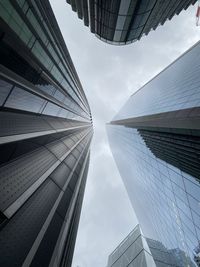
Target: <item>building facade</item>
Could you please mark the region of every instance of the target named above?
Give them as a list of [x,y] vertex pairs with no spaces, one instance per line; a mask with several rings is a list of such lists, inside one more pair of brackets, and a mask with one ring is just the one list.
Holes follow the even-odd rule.
[[74,247],[87,175],[92,134],[92,120],[89,105],[48,0],[2,0],[0,4],[0,249],[1,253],[0,260],[0,266],[8,267],[15,266],[71,266]]
[[[179,250],[185,252],[178,254],[184,263],[191,260],[195,264],[199,256],[200,222],[200,160],[199,156],[200,150],[200,72],[200,41],[179,58],[132,95],[128,101],[107,127],[108,135],[111,149],[141,227],[145,236],[162,243],[169,250]],[[190,261],[182,266],[191,266]]]
[[142,234],[142,233],[140,228],[138,224],[131,232],[117,247],[109,256],[108,261],[107,267],[129,267],[127,266],[134,267],[156,267],[155,262],[150,251],[145,238]]
[[85,25],[90,27],[91,32],[95,34],[99,38],[104,41],[111,44],[122,45],[130,43],[140,39],[143,35],[147,35],[151,30],[155,30],[159,25],[163,25],[168,19],[170,20],[174,15],[178,15],[182,10],[187,9],[189,5],[194,4],[198,0],[190,0],[182,1],[172,0],[162,1],[152,0],[148,1],[144,0],[96,0],[66,0],[71,6],[73,11],[77,12],[78,17],[83,20]]
[[160,242],[159,241],[148,238],[146,238],[146,241],[152,256],[156,265],[156,267],[178,267],[187,266],[194,267],[196,266],[192,260],[187,256],[186,256],[184,251],[179,249],[179,248],[172,249],[168,249]]
[[144,238],[143,234],[139,225],[137,225],[129,234],[117,247],[109,256],[108,261],[107,267],[181,267],[189,262],[189,266],[194,267],[196,266],[188,258],[186,262],[182,262],[182,257],[179,256],[185,253],[177,248],[173,250],[168,250],[161,242],[148,238]]

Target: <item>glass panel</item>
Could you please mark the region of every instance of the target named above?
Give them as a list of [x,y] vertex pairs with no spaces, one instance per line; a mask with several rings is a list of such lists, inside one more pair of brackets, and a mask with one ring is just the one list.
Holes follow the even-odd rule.
[[29,111],[37,113],[39,112],[45,102],[46,101],[42,99],[16,86],[7,100],[5,104],[6,107],[23,110]]
[[0,107],[4,102],[12,87],[12,85],[3,80],[0,79]]
[[[132,95],[125,105],[115,117],[114,120],[124,119],[131,118],[164,112],[173,111],[200,106],[200,91],[198,86],[200,82],[199,69],[199,53],[200,43],[197,43],[194,47],[187,52],[181,57],[172,64],[168,66],[165,70],[161,72],[151,80],[145,84],[142,88]],[[136,32],[133,33],[135,36]]]
[[60,109],[60,107],[50,102],[49,101],[45,108],[43,112],[41,113],[50,115],[54,116],[58,116],[57,115]]

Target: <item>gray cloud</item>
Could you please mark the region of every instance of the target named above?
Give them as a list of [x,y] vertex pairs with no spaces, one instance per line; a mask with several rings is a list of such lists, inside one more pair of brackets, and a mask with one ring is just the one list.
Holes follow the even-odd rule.
[[106,266],[107,258],[112,251],[119,243],[132,229],[135,225],[137,221],[131,206],[108,145],[105,128],[105,123],[110,121],[128,99],[130,95],[174,60],[199,39],[199,29],[195,25],[195,8],[193,6],[154,31],[140,41],[127,46],[118,47],[109,45],[98,40],[89,30],[65,2],[64,0],[50,0],[65,40],[75,66],[89,101],[93,116],[95,132],[91,149],[91,160],[77,240],[73,264],[73,267],[99,267]]

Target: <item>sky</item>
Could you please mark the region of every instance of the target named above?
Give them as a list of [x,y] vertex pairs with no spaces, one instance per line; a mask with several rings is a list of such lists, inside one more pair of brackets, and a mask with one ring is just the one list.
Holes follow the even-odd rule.
[[122,181],[119,174],[111,153],[106,135],[105,124],[112,119],[132,94],[174,60],[199,40],[200,32],[200,27],[196,27],[195,20],[196,6],[192,6],[182,13],[150,33],[139,41],[125,46],[113,46],[105,43],[96,38],[71,9],[71,6],[67,4],[65,0],[50,0],[54,12],[72,59],[82,84],[90,105],[92,113],[94,125],[94,134],[91,149],[91,157],[90,164],[80,221],[72,267],[106,267],[108,256],[135,226],[137,223],[137,219],[132,208]]

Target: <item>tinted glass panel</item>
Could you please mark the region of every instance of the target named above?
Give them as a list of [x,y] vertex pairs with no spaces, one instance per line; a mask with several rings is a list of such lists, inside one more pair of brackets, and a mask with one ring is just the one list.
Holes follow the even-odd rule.
[[16,87],[15,87],[5,104],[6,107],[12,108],[29,111],[38,113],[42,107],[45,102],[46,101],[42,99],[20,88]]
[[3,104],[11,89],[12,85],[6,82],[7,81],[0,80],[0,106]]

